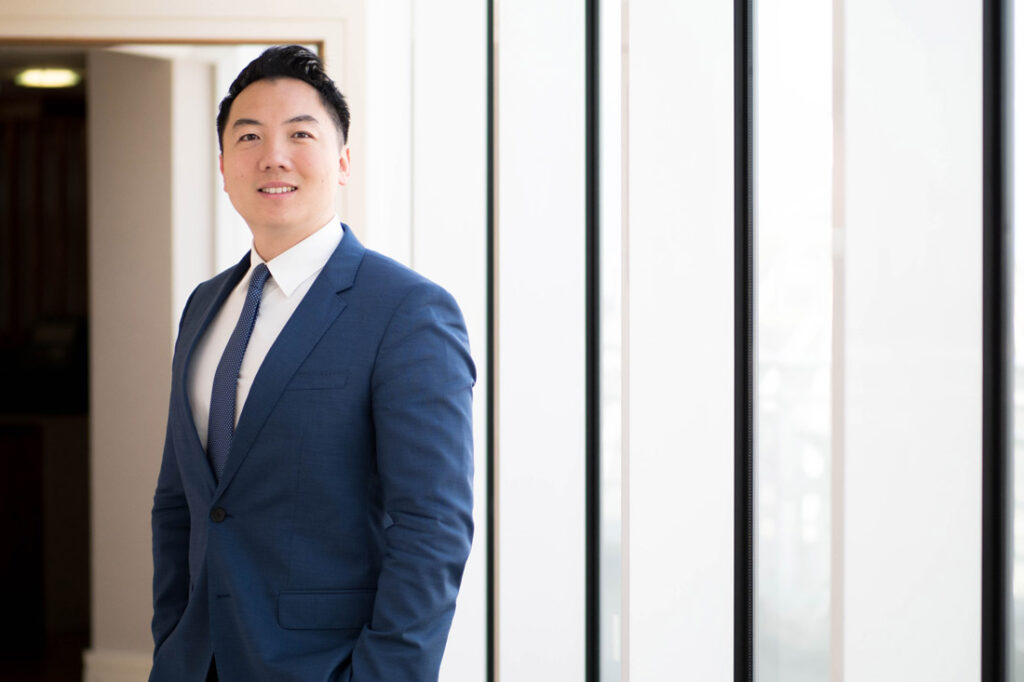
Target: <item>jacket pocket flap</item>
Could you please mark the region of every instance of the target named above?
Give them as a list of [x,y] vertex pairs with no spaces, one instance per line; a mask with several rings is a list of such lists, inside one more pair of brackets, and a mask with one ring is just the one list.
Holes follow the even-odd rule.
[[340,371],[300,371],[295,374],[287,386],[287,390],[318,390],[341,389],[348,383],[348,369]]
[[344,591],[312,592],[289,592],[281,593],[278,598],[278,619],[281,626],[287,629],[360,629],[369,623],[372,615],[375,597],[375,590],[346,590]]

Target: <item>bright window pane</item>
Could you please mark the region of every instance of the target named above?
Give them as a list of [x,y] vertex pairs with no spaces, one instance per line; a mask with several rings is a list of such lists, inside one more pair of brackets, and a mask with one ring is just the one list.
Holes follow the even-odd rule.
[[756,679],[760,682],[815,682],[828,679],[829,666],[832,275],[832,25],[831,4],[804,0],[787,0],[776,3],[756,3],[756,217],[756,462]]

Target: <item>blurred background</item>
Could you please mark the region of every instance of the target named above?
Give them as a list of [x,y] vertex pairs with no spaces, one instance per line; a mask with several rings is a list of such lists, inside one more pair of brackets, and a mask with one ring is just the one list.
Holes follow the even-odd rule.
[[[339,196],[338,212],[366,244],[410,265],[452,291],[465,312],[479,373],[475,399],[477,531],[440,677],[445,682],[733,680],[735,607],[737,394],[735,23],[733,4],[660,0],[311,0],[300,5],[111,0],[0,2],[0,387],[0,528],[8,623],[0,643],[0,680],[146,680],[150,656],[150,509],[162,445],[177,317],[194,285],[238,260],[251,239],[221,190],[214,125],[216,106],[239,70],[269,44],[298,42],[318,51],[352,107],[353,179]],[[982,2],[784,0],[752,4],[751,241],[753,509],[753,671],[757,682],[980,681],[982,554]],[[1017,631],[1014,678],[1024,682],[1024,578],[1013,592]],[[1024,575],[1024,543],[1014,544],[1015,576]],[[1024,321],[1023,292],[1015,296],[1014,327]],[[1015,353],[1014,375],[1024,381],[1024,353]],[[1013,412],[1024,420],[1024,393],[1017,392]],[[1024,455],[1024,429],[1013,444]]]

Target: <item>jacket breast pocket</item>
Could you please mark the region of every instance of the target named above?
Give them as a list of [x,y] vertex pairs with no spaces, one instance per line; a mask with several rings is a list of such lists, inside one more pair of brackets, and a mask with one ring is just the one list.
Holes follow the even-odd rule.
[[340,590],[334,591],[282,592],[278,598],[278,621],[282,628],[295,629],[359,630],[369,623],[372,615],[376,590]]
[[335,390],[344,388],[348,381],[348,369],[340,371],[326,371],[302,370],[297,372],[287,386],[287,390]]

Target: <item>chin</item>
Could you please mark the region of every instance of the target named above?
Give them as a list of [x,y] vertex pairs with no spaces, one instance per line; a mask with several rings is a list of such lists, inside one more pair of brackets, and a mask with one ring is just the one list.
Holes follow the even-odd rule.
[[253,218],[252,222],[247,221],[251,226],[256,225],[260,231],[286,231],[302,221],[293,217],[283,216],[270,216],[262,215]]

